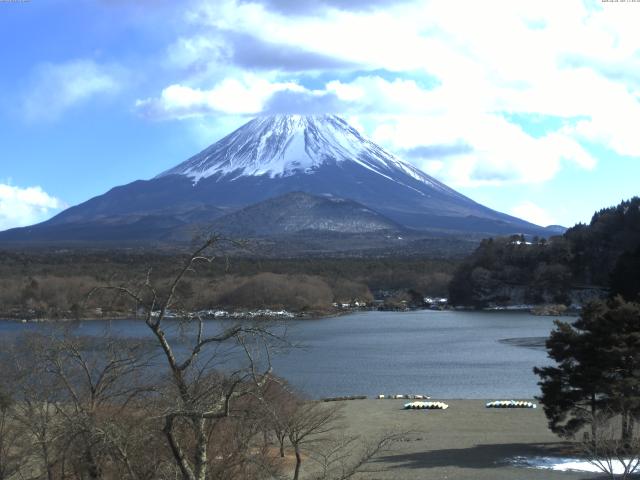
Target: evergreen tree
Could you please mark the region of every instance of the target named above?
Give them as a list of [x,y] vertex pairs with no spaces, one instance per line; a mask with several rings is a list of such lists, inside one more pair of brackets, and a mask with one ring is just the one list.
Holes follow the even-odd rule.
[[629,251],[620,256],[612,273],[611,280],[611,291],[613,295],[622,295],[626,300],[633,301],[640,300],[640,246],[634,251]]
[[566,437],[571,437],[583,428],[590,427],[593,441],[597,439],[598,416],[606,414],[619,414],[621,421],[621,441],[632,438],[635,420],[640,414],[640,304],[626,302],[620,297],[607,303],[593,302],[584,307],[580,318],[571,324],[557,321],[556,326],[546,344],[549,357],[556,362],[555,366],[535,368],[534,372],[540,376],[541,400],[552,431]]

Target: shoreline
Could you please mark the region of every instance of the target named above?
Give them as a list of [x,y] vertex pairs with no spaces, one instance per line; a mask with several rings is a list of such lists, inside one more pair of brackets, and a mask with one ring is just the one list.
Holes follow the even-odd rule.
[[[203,320],[245,320],[249,319],[266,320],[318,320],[326,318],[338,317],[360,312],[380,311],[385,312],[448,311],[499,313],[505,312],[516,313],[528,313],[532,315],[544,317],[551,316],[559,317],[579,315],[580,309],[569,309],[559,312],[553,309],[549,310],[550,305],[543,304],[541,305],[523,305],[476,308],[461,306],[449,306],[445,308],[432,308],[428,306],[414,307],[402,309],[377,308],[373,307],[344,308],[323,312],[298,312],[285,309],[277,310],[267,309],[225,311],[225,315],[204,315]],[[23,315],[12,314],[0,314],[0,321],[9,321],[21,323],[61,323],[83,321],[128,320],[145,319],[141,316],[136,316],[130,313],[116,313],[108,315],[80,317],[82,318],[65,317],[53,318],[31,317],[27,314]],[[190,316],[195,317],[197,312],[190,312],[184,317],[174,315],[164,316],[168,320]]]
[[[319,313],[291,312],[286,311],[291,315],[266,315],[252,314],[252,312],[233,312],[232,314],[224,316],[205,316],[202,320],[221,320],[226,321],[255,319],[256,320],[317,320],[325,318],[344,316],[349,314],[366,311],[374,311],[376,310],[362,309],[340,310],[335,312]],[[116,314],[105,316],[92,316],[77,318],[66,317],[54,318],[31,318],[6,316],[0,315],[0,322],[29,323],[66,323],[87,321],[136,320],[144,321],[144,317],[130,314]],[[187,318],[187,316],[165,316],[164,320],[176,320],[182,318]]]

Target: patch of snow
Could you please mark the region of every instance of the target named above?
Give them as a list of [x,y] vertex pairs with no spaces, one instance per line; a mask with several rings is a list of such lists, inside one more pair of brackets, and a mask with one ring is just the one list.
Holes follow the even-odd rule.
[[[512,464],[516,466],[566,472],[602,473],[602,471],[598,466],[583,459],[575,458],[551,457],[516,457],[511,460]],[[612,460],[612,469],[614,474],[620,474],[624,473],[624,465],[618,460]],[[625,463],[629,461],[625,459]]]

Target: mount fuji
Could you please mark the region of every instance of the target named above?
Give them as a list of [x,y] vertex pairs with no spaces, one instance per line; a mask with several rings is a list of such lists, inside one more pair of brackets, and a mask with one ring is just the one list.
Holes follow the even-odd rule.
[[175,243],[186,241],[194,229],[209,226],[239,234],[258,234],[264,237],[302,231],[326,231],[356,233],[379,232],[384,230],[439,233],[460,235],[479,234],[485,235],[523,233],[545,236],[549,234],[544,228],[485,207],[452,189],[367,139],[340,117],[332,115],[313,116],[279,115],[256,118],[189,159],[149,180],[140,180],[118,187],[64,211],[46,222],[0,233],[0,243],[24,243],[53,244],[106,242],[116,244]]

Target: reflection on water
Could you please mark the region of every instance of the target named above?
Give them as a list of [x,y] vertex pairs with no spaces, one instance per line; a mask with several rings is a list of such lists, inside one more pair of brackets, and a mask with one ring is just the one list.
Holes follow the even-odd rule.
[[510,338],[500,339],[499,342],[509,345],[517,346],[521,347],[530,348],[541,350],[545,350],[545,344],[548,337],[526,337],[522,338]]
[[[539,393],[537,378],[532,372],[533,366],[549,364],[544,348],[544,341],[553,327],[553,317],[542,317],[516,312],[419,311],[415,312],[363,312],[345,316],[315,320],[295,320],[287,322],[286,332],[289,340],[300,347],[278,355],[273,359],[274,373],[285,377],[294,385],[313,397],[389,393],[426,393],[439,398],[530,398]],[[140,320],[79,321],[72,325],[74,334],[102,338],[107,332],[129,338],[145,338],[151,334]],[[25,330],[45,331],[49,328],[46,324],[0,322],[0,334],[4,339]],[[212,320],[207,323],[208,330],[219,329],[229,325],[226,321]],[[179,329],[174,328],[172,336],[179,336]]]

